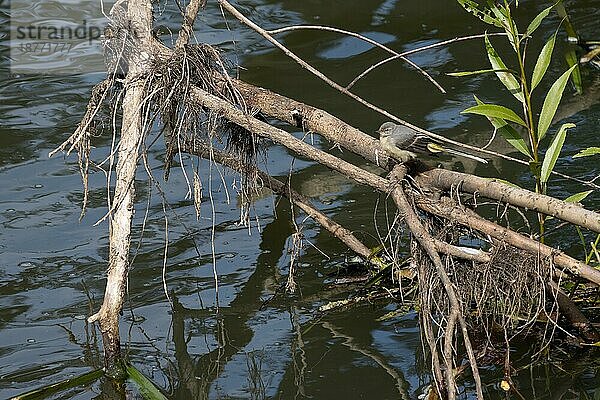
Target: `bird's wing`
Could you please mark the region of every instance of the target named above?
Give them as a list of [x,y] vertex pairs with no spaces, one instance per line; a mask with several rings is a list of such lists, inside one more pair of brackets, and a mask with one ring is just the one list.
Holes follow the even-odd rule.
[[435,140],[424,134],[417,133],[412,137],[408,140],[402,148],[412,151],[416,153],[425,154],[438,153],[443,151],[443,147]]

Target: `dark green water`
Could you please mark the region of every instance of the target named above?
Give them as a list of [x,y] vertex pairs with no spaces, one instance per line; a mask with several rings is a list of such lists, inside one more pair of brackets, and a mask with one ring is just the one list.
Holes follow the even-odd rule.
[[[295,218],[306,238],[297,276],[300,293],[291,297],[277,292],[286,279],[294,218],[286,202],[267,197],[256,201],[252,214],[261,229],[238,226],[239,212],[232,181],[238,177],[226,172],[224,186],[217,170],[203,163],[205,189],[212,183],[216,225],[214,241],[219,279],[219,312],[216,307],[211,248],[211,205],[206,195],[198,223],[181,168],[174,168],[163,190],[179,219],[170,213],[166,284],[176,306],[172,309],[162,287],[164,220],[159,194],[148,195],[148,177],[140,168],[135,232],[140,232],[142,218],[149,203],[145,236],[130,274],[128,300],[122,321],[122,338],[131,362],[174,398],[316,398],[379,399],[416,398],[430,381],[428,362],[423,362],[416,314],[410,314],[380,323],[376,319],[397,307],[388,301],[360,306],[315,320],[318,305],[346,296],[329,290],[327,276],[345,259],[346,248],[298,214]],[[92,225],[106,213],[106,176],[97,170],[90,176],[91,200],[85,219],[78,223],[82,194],[76,156],[47,158],[49,153],[73,132],[84,111],[91,87],[102,79],[102,73],[68,76],[10,75],[6,43],[2,47],[0,105],[0,399],[78,375],[102,364],[98,332],[84,318],[97,310],[102,301],[107,254],[107,224]],[[449,92],[443,95],[413,69],[397,61],[373,72],[355,87],[356,93],[413,123],[461,141],[479,145],[486,143],[491,133],[483,118],[463,116],[460,111],[473,104],[472,92],[488,102],[511,102],[493,77],[451,78],[446,72],[487,68],[481,38],[413,55],[412,60],[433,75]],[[459,36],[480,34],[487,28],[451,1],[273,1],[245,0],[240,6],[253,20],[269,29],[291,24],[323,24],[359,32],[398,50],[407,50]],[[384,119],[331,89],[228,16],[229,31],[217,7],[211,0],[198,24],[197,39],[220,46],[229,59],[242,65],[241,78],[324,109],[367,132],[373,132]],[[293,164],[293,184],[335,220],[354,230],[369,245],[377,244],[373,222],[377,195],[299,158]],[[284,43],[338,82],[345,83],[385,55],[361,42],[332,33],[301,31],[280,36]],[[593,398],[600,383],[594,359],[579,358],[523,370],[514,378],[526,398],[578,399]],[[590,177],[598,174],[598,159],[572,160],[579,148],[598,145],[600,106],[593,97],[587,106],[568,89],[560,112],[578,126],[570,134],[557,168],[572,175]],[[600,1],[576,1],[568,4],[572,19],[582,35],[596,39],[600,34]],[[496,159],[486,168],[457,162],[450,167],[532,186],[526,170]],[[290,171],[290,159],[284,149],[270,147],[267,168],[272,175],[284,176]],[[498,386],[503,371],[490,368],[484,371],[487,398],[505,398]],[[61,398],[102,398],[103,385],[99,383],[63,393]],[[560,197],[585,189],[555,178],[550,191]],[[547,5],[521,1],[521,21],[528,21]],[[170,3],[157,22],[175,30],[180,23]],[[568,231],[550,239],[577,253],[575,232]],[[110,137],[95,140],[94,159],[100,161],[110,152]],[[163,147],[155,145],[150,152],[155,175],[160,178]],[[566,68],[559,53],[566,46],[562,40],[549,75],[556,77]],[[558,17],[552,14],[537,32],[547,38],[558,25]],[[518,367],[528,365],[526,348],[513,358]],[[600,208],[600,199],[595,192],[585,201],[588,208]],[[585,74],[588,87],[597,79],[598,71]],[[314,142],[326,149],[332,146],[316,137]],[[539,41],[531,44],[535,55],[541,46]],[[509,151],[497,140],[495,150]]]

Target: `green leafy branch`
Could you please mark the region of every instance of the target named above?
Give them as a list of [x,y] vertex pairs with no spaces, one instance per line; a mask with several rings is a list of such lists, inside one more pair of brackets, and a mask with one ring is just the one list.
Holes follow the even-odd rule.
[[[512,146],[527,158],[536,183],[536,192],[546,194],[548,179],[555,166],[561,152],[568,130],[576,126],[570,123],[562,124],[554,134],[550,144],[544,153],[542,149],[543,141],[547,135],[569,79],[577,68],[577,64],[572,64],[551,86],[545,96],[538,118],[532,104],[533,93],[544,77],[551,61],[557,35],[557,31],[546,41],[539,54],[532,72],[528,73],[525,68],[525,63],[527,43],[546,17],[556,8],[564,11],[560,0],[543,10],[530,22],[524,33],[520,33],[512,15],[511,5],[507,1],[497,4],[490,0],[485,1],[487,6],[483,7],[471,0],[457,0],[462,7],[486,23],[504,29],[514,54],[517,68],[509,68],[486,35],[484,40],[486,52],[491,68],[476,71],[455,73],[450,75],[459,76],[477,74],[494,73],[502,84],[515,98],[522,105],[519,113],[505,105],[487,104],[475,96],[477,105],[468,108],[462,112],[485,116],[500,135]],[[539,215],[540,235],[544,230],[544,217]],[[519,125],[526,133],[526,138],[511,124]]]

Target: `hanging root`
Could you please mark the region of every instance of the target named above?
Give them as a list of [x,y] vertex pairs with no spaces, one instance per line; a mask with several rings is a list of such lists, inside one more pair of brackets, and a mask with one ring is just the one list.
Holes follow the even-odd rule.
[[[152,99],[163,123],[163,130],[166,146],[164,175],[166,181],[169,176],[172,161],[174,156],[181,153],[184,144],[197,143],[226,143],[220,146],[242,161],[244,165],[252,166],[241,173],[240,197],[246,202],[242,208],[242,221],[248,223],[247,207],[253,194],[257,189],[256,162],[261,146],[256,135],[224,118],[219,111],[200,106],[188,98],[191,87],[199,88],[219,98],[227,101],[242,111],[250,115],[257,114],[248,108],[243,98],[228,77],[228,67],[216,49],[206,44],[182,46],[171,53],[170,57],[154,61],[149,79],[156,89]],[[218,80],[214,77],[219,75],[222,79]]]
[[[430,256],[417,241],[413,240],[411,247],[411,257],[418,268],[420,308],[424,339],[431,351],[434,374],[439,388],[444,388],[448,393],[454,390],[449,386],[454,384],[443,371],[450,367],[457,373],[464,369],[459,351],[461,338],[471,364],[486,355],[486,348],[494,348],[495,343],[504,342],[508,345],[511,339],[519,334],[532,328],[537,321],[547,321],[544,338],[539,344],[541,349],[548,344],[552,337],[551,333],[555,327],[557,306],[554,298],[547,296],[547,285],[554,273],[551,258],[532,255],[499,240],[493,240],[459,224],[424,212],[421,220],[434,239],[457,246],[468,244],[472,246],[487,248],[486,258],[468,260],[463,257],[458,258],[448,253],[440,254],[444,273],[433,263]],[[449,292],[449,284],[457,300],[452,302]],[[449,282],[444,281],[443,276],[448,276]],[[468,331],[471,337],[464,335]],[[458,317],[453,317],[458,311]]]
[[60,151],[64,151],[68,156],[74,149],[78,155],[78,163],[84,191],[83,193],[82,210],[80,216],[80,220],[84,217],[87,205],[89,193],[88,184],[88,179],[90,163],[91,139],[92,137],[101,135],[105,127],[108,123],[110,112],[102,112],[107,103],[107,98],[111,100],[115,103],[118,103],[118,91],[114,91],[115,83],[114,79],[110,78],[97,84],[93,87],[91,96],[87,106],[86,112],[73,134],[58,147],[49,153],[50,158]]

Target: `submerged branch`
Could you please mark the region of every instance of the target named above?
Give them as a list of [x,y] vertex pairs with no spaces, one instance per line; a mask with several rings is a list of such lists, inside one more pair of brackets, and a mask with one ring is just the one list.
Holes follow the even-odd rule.
[[[456,399],[456,387],[453,362],[453,348],[457,321],[462,328],[463,341],[468,354],[472,373],[475,381],[477,396],[478,400],[483,400],[482,386],[474,354],[461,310],[459,299],[438,252],[435,247],[433,239],[421,222],[407,198],[400,184],[406,173],[406,167],[398,166],[391,171],[390,178],[398,184],[391,193],[400,213],[409,227],[414,238],[425,252],[434,266],[446,292],[450,307],[444,332],[443,355],[442,359],[445,367],[445,388],[449,400]],[[438,348],[431,348],[432,353]]]
[[[119,376],[124,372],[120,370],[121,362],[119,323],[119,317],[123,304],[130,262],[131,226],[134,209],[135,188],[134,184],[138,155],[145,133],[144,112],[144,104],[147,88],[144,81],[137,79],[147,66],[141,53],[131,52],[127,54],[129,67],[127,76],[123,101],[123,115],[116,170],[116,182],[114,192],[114,208],[109,223],[110,243],[108,272],[103,304],[98,312],[88,318],[89,322],[99,321],[103,337],[104,361],[109,376]],[[152,19],[152,4],[146,0],[138,0],[128,2],[126,13],[130,31],[119,32],[126,37],[135,32],[140,46],[148,45],[144,38],[151,37]],[[111,12],[120,12],[121,10],[117,4]]]

